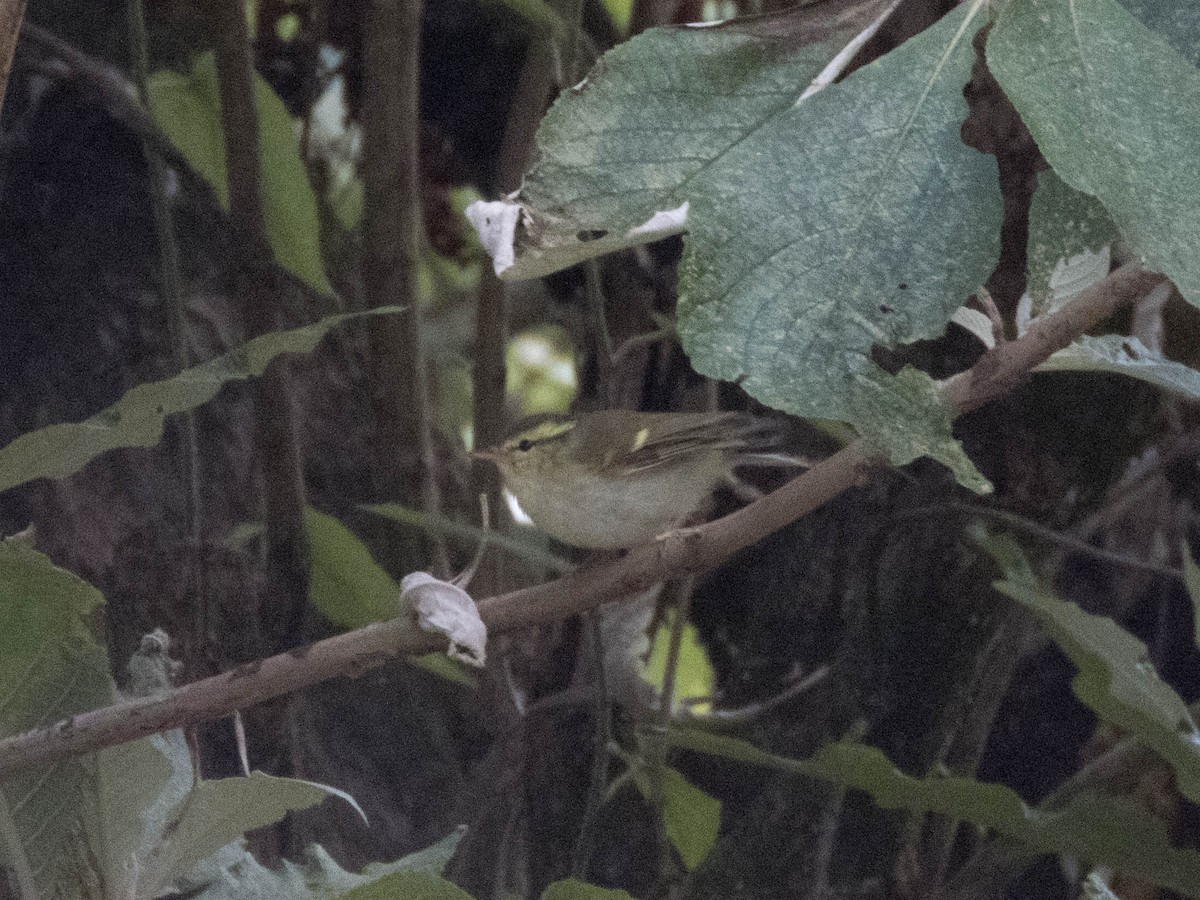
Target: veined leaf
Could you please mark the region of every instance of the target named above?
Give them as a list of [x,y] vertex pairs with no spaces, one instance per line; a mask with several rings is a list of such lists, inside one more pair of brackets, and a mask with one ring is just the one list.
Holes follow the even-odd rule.
[[1194,163],[1200,156],[1200,70],[1113,0],[1015,0],[1005,8],[988,38],[987,55],[989,66],[1056,172],[1068,185],[1099,198],[1124,236],[1145,258],[1149,267],[1168,274],[1187,300],[1200,306],[1200,258],[1194,250],[1200,241],[1200,169]]
[[[0,540],[0,633],[4,634],[0,656],[0,735],[11,735],[112,702],[116,696],[104,648],[97,643],[87,621],[104,601],[97,589],[57,566],[22,539]],[[74,758],[8,775],[0,785],[22,846],[42,896],[82,896],[86,885],[101,883],[111,874],[102,869],[111,860],[98,844],[88,845],[84,823],[104,813],[97,809],[97,769],[94,758]],[[0,840],[0,865],[10,865],[8,841]],[[144,773],[149,780],[157,774],[149,766]]]
[[765,752],[739,739],[678,727],[669,734],[673,747],[829,781],[867,792],[881,808],[939,813],[957,820],[975,823],[1013,838],[1039,852],[1076,855],[1085,860],[1142,876],[1154,883],[1193,897],[1200,897],[1200,852],[1172,847],[1163,823],[1123,799],[1093,794],[1077,796],[1060,809],[1044,811],[1028,807],[1010,788],[961,777],[913,777],[897,770],[881,751],[864,745],[846,742],[832,743],[807,759],[793,760]]
[[798,415],[850,421],[899,464],[927,454],[950,466],[962,482],[979,491],[988,486],[955,442],[932,381],[917,371],[893,378],[872,362],[871,349],[939,336],[964,298],[986,279],[997,259],[1001,208],[994,160],[964,146],[959,131],[967,109],[962,93],[973,63],[972,35],[983,24],[985,4],[979,0],[960,6],[931,28],[839,83],[814,92],[810,86],[876,5],[812,4],[782,16],[708,28],[651,30],[608,53],[580,90],[562,95],[539,129],[539,157],[515,203],[475,209],[485,241],[505,277],[530,277],[621,246],[687,230],[678,313],[679,334],[694,366],[705,375],[738,382],[757,400]]
[[274,357],[284,353],[309,353],[331,328],[348,319],[364,315],[388,314],[397,311],[396,306],[367,311],[327,316],[314,324],[260,336],[220,357],[187,369],[168,379],[137,385],[111,406],[83,422],[54,424],[22,435],[0,450],[0,492],[40,477],[60,478],[77,472],[98,455],[121,447],[153,447],[162,437],[165,417],[198,407],[212,399],[226,383],[260,376]]

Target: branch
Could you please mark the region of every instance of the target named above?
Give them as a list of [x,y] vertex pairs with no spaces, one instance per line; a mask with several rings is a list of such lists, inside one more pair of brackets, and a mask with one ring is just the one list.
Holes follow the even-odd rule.
[[1011,391],[1047,358],[1110,317],[1118,310],[1165,281],[1164,276],[1143,271],[1132,264],[1113,272],[1103,281],[1082,292],[1054,313],[1036,320],[1021,338],[1001,344],[983,356],[973,368],[947,380],[943,388],[943,397],[958,414],[969,412]]
[[[442,648],[441,639],[417,631],[408,616],[363,628],[183,686],[163,696],[135,700],[77,715],[56,724],[0,741],[0,777],[30,766],[86,753],[162,731],[224,716],[239,709],[336,677],[355,677],[392,659]],[[855,441],[774,492],[732,514],[699,527],[674,531],[611,562],[578,570],[552,582],[481,600],[479,613],[492,635],[578,614],[606,602],[616,601],[666,578],[707,570],[829,501],[859,481],[881,459],[861,440]],[[1116,272],[1031,328],[1025,335],[988,353],[973,369],[950,380],[947,389],[958,413],[974,407],[999,384],[1015,386],[1051,353],[1163,280],[1129,267]]]

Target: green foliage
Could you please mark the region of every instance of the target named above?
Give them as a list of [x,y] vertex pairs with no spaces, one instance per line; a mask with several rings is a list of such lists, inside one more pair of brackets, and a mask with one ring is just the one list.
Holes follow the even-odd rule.
[[1057,352],[1038,368],[1039,371],[1084,371],[1103,372],[1133,377],[1165,390],[1194,399],[1200,399],[1200,371],[1151,352],[1138,338],[1119,335],[1107,335],[1099,337],[1083,336],[1064,349]]
[[471,896],[452,883],[435,875],[411,872],[400,872],[384,876],[378,880],[340,895],[345,900],[408,900],[472,900]]
[[506,392],[519,399],[523,416],[547,412],[567,412],[576,392],[575,362],[568,337],[563,328],[556,326],[545,326],[523,332],[511,338],[506,349]]
[[[268,237],[277,262],[321,294],[334,294],[321,265],[319,216],[316,201],[301,160],[292,120],[281,100],[261,77],[255,74],[255,92],[259,126],[260,172]],[[189,75],[168,71],[155,73],[148,83],[153,117],[191,166],[209,183],[222,206],[228,209],[229,204],[224,142],[215,58],[210,52],[197,58]]]
[[1075,797],[1062,807],[1048,812],[1028,807],[1010,788],[960,777],[913,777],[897,770],[882,752],[874,748],[849,742],[832,743],[807,759],[795,760],[770,754],[740,740],[690,729],[675,729],[669,738],[673,746],[735,761],[829,781],[867,792],[881,808],[936,813],[995,830],[1041,853],[1067,853],[1132,874],[1191,897],[1200,897],[1200,852],[1173,848],[1163,823],[1121,798],[1092,794]]
[[1029,215],[1029,232],[1027,241],[1029,316],[1033,318],[1053,311],[1081,290],[1087,288],[1108,274],[1110,255],[1107,249],[1117,235],[1111,219],[1101,204],[1090,196],[1070,187],[1050,169],[1039,173]]
[[604,0],[605,7],[614,24],[623,34],[628,32],[632,14],[633,0]]
[[[680,645],[675,677],[675,697],[678,702],[692,699],[711,698],[715,692],[715,675],[707,654],[699,640],[698,632],[692,624],[685,624]],[[664,618],[664,622],[655,635],[643,677],[660,692],[663,688],[668,655],[669,638],[675,614],[673,610]],[[695,712],[700,712],[708,707],[704,705],[689,707]]]
[[[376,562],[366,545],[337,519],[309,507],[305,513],[305,527],[310,549],[310,602],[336,626],[348,630],[393,618],[401,613],[400,587]],[[475,687],[475,677],[440,652],[409,659],[411,664],[466,687]]]
[[1005,577],[994,584],[998,591],[1030,608],[1080,671],[1071,684],[1078,698],[1105,720],[1137,736],[1162,756],[1174,770],[1179,791],[1194,802],[1200,802],[1200,732],[1185,702],[1156,673],[1143,643],[1107,617],[1090,614],[1056,596],[1049,586],[1035,576],[1018,544],[1007,535],[979,536],[980,542],[992,555]]
[[[349,896],[394,898],[427,897],[439,900],[460,900],[466,895],[449,883],[437,878],[445,868],[462,835],[461,829],[423,850],[392,862],[371,864],[360,873],[346,872],[319,844],[307,847],[307,860],[303,865],[285,861],[279,871],[266,868],[246,849],[244,840],[229,844],[207,860],[188,877],[180,881],[180,891],[199,900],[332,900]],[[415,893],[392,892],[390,879],[397,874],[411,876],[400,882]],[[375,894],[370,891],[374,885],[382,885]]]
[[573,879],[566,879],[555,882],[548,886],[541,896],[541,900],[632,900],[631,896],[623,890],[608,889]]
[[1176,0],[1121,0],[1122,5],[1145,25],[1169,43],[1193,64],[1200,66],[1200,5]]
[[[57,567],[22,538],[0,541],[0,632],[4,633],[0,664],[0,735],[10,735],[111,702],[116,697],[105,651],[94,639],[88,622],[103,601],[99,592],[71,573]],[[15,773],[0,785],[42,896],[80,896],[80,886],[94,885],[113,875],[97,868],[111,862],[97,838],[104,832],[105,815],[116,812],[127,823],[129,815],[106,801],[113,793],[101,794],[100,784],[112,785],[111,776],[120,774],[120,769],[97,764],[97,760],[76,758]],[[11,848],[0,839],[0,865],[12,866]],[[156,769],[147,766],[146,778],[154,777]]]
[[663,767],[663,822],[667,836],[678,851],[687,869],[694,870],[707,856],[715,844],[720,822],[721,802],[690,784],[678,770],[670,767]]
[[[24,852],[44,895],[115,897],[156,895],[201,860],[250,829],[276,821],[289,811],[310,806],[333,794],[349,798],[322,785],[255,774],[248,777],[195,782],[190,755],[182,732],[174,731],[6,777],[3,789]],[[81,711],[112,703],[116,698],[105,650],[96,641],[85,621],[103,604],[101,594],[80,579],[58,568],[20,539],[0,542],[0,621],[19,623],[19,642],[0,655],[0,734],[11,734]],[[0,841],[0,862],[10,863],[11,847]],[[28,615],[30,606],[42,609],[40,615]]]
[[1194,641],[1200,648],[1200,570],[1186,545],[1182,549],[1182,554],[1186,589],[1192,604]]
[[[1028,247],[1028,285],[1018,313],[1018,328],[1023,331],[1033,319],[1051,313],[1086,289],[1100,282],[1108,273],[1111,261],[1110,244],[1119,237],[1110,217],[1101,204],[1091,196],[1071,188],[1051,171],[1041,172],[1030,212]],[[1086,371],[1112,373],[1135,378],[1185,397],[1200,398],[1200,372],[1153,352],[1134,337],[1113,334],[1100,336],[1083,335],[1039,366],[1039,371]]]
[[333,517],[310,508],[305,512],[305,527],[310,549],[310,601],[323,615],[340,628],[351,629],[392,618],[399,614],[399,588],[390,576],[377,564],[367,548],[353,533]]
[[1072,187],[1099,198],[1124,236],[1144,256],[1151,267],[1169,275],[1186,299],[1200,305],[1200,259],[1194,251],[1200,237],[1200,171],[1194,163],[1200,154],[1200,71],[1113,0],[1078,0],[1070,5],[1054,0],[1014,0],[1003,11],[987,42],[988,65],[1059,176]]
[[54,424],[20,436],[0,450],[0,492],[40,477],[58,478],[73,474],[102,453],[122,447],[149,447],[161,440],[165,417],[196,408],[212,399],[226,383],[245,380],[261,375],[276,356],[286,353],[309,353],[333,326],[357,316],[393,313],[397,308],[389,307],[365,312],[330,315],[310,325],[260,336],[220,357],[185,370],[170,378],[133,387],[111,406],[83,422]]
[[842,82],[810,95],[808,85],[878,7],[863,3],[817,42],[804,44],[804,14],[703,29],[662,29],[648,32],[611,51],[580,93],[563,94],[538,130],[539,162],[527,176],[519,199],[528,221],[509,277],[525,277],[686,226],[688,233],[680,277],[679,334],[696,370],[716,378],[735,380],[757,400],[793,414],[850,421],[899,464],[927,454],[950,466],[962,482],[979,491],[988,486],[951,436],[949,418],[929,377],[913,370],[892,378],[871,360],[872,346],[891,346],[940,335],[962,299],[984,281],[996,262],[1000,211],[994,160],[962,145],[959,131],[967,110],[962,94],[974,57],[970,39],[983,20],[984,3],[976,0]]

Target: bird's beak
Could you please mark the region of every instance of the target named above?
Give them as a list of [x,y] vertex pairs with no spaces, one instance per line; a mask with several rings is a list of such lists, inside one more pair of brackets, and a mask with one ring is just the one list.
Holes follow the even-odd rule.
[[488,460],[495,461],[497,458],[497,453],[493,450],[486,449],[469,452],[468,457],[474,460]]

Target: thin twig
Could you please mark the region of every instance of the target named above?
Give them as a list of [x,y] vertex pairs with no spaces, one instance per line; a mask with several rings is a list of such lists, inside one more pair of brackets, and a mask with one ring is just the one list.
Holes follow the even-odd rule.
[[624,341],[612,351],[611,356],[614,364],[618,364],[627,356],[636,350],[673,337],[677,334],[674,328],[669,329],[659,329],[649,332],[642,333],[629,338]]
[[680,717],[681,721],[692,724],[714,724],[722,726],[741,725],[756,721],[772,710],[807,692],[827,679],[831,672],[830,666],[822,666],[803,677],[795,680],[780,692],[761,701],[733,709],[723,710],[714,710],[701,715],[685,713]]
[[657,712],[658,725],[663,731],[668,730],[673,717],[675,690],[683,635],[685,630],[690,609],[694,585],[694,575],[690,575],[677,585],[676,593],[678,597],[671,624],[661,695]]
[[596,392],[602,408],[608,408],[612,405],[614,397],[614,356],[612,342],[607,322],[606,301],[603,291],[601,270],[597,259],[590,259],[584,263],[585,302],[594,338],[594,351],[596,370]]
[[1152,572],[1182,581],[1184,576],[1181,570],[1165,565],[1092,546],[1085,541],[1045,526],[1012,512],[974,503],[947,502],[903,510],[892,515],[894,520],[943,516],[947,514],[971,515],[1000,521],[1014,528],[1066,547],[1075,552],[1128,568]]
[[243,717],[240,710],[235,710],[232,716],[232,721],[239,761],[242,769],[242,774],[248,777],[251,771],[249,761],[247,740]]
[[[420,632],[408,618],[378,623],[180,687],[160,697],[142,698],[75,715],[56,724],[0,740],[0,777],[16,770],[90,752],[169,729],[226,716],[232,712],[337,676],[357,676],[395,658],[433,650],[444,645],[436,636]],[[490,635],[557,620],[633,594],[667,578],[707,570],[827,502],[859,482],[870,467],[881,465],[879,458],[863,441],[855,441],[772,493],[731,514],[700,527],[677,530],[611,561],[573,572],[554,581],[482,600],[477,607]],[[1022,336],[987,354],[981,362],[985,371],[964,373],[958,380],[959,411],[973,407],[979,396],[971,386],[979,383],[990,394],[996,383],[1015,384],[1061,344],[1038,335],[1039,326],[1061,337],[1066,322],[1082,333],[1160,278],[1120,270],[1079,295]],[[1039,349],[1035,352],[1024,346],[1027,341]]]

